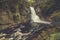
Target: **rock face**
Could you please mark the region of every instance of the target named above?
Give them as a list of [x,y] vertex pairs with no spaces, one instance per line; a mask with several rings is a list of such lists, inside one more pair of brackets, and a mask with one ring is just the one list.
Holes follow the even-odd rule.
[[[52,34],[56,32],[60,32],[59,29],[60,31],[60,24],[59,26],[60,22],[60,0],[32,0],[29,2],[26,0],[0,0],[0,32],[1,36],[0,34],[0,40],[47,40],[45,39],[51,35],[49,34]],[[38,15],[40,19],[41,17],[41,20],[47,21],[51,21],[53,23],[49,24],[37,23],[35,22],[31,23],[31,13],[30,6],[34,7],[34,9],[36,13],[37,17]]]
[[10,1],[6,0],[1,0],[0,3],[1,4],[0,11],[0,16],[1,14],[0,18],[0,22],[1,26],[4,25],[2,26],[9,25],[7,26],[11,25],[9,26],[14,25],[18,23],[25,22],[30,20],[30,16],[28,14],[30,13],[28,4],[21,0],[22,1],[16,0],[8,0]]

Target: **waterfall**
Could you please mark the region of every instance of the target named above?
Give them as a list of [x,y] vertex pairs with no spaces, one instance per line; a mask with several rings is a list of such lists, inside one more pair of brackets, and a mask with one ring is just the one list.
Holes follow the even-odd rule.
[[38,15],[36,15],[36,13],[34,9],[34,7],[30,7],[31,13],[31,22],[42,23],[46,24],[50,24],[51,22],[44,21],[40,19]]

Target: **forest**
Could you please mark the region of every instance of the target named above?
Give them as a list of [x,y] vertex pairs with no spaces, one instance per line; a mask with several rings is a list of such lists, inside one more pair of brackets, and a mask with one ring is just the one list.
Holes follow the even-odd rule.
[[60,40],[60,0],[0,0],[0,40]]

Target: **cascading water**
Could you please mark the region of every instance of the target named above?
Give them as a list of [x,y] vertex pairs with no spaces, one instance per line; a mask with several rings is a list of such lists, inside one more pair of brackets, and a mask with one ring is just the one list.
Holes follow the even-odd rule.
[[30,6],[31,14],[31,19],[32,21],[30,22],[42,23],[46,24],[50,24],[51,22],[44,21],[40,19],[38,15],[36,15],[36,13],[34,9],[34,7]]

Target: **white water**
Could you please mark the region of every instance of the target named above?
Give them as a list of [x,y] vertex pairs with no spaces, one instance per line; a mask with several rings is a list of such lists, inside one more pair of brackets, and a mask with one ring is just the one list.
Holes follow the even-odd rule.
[[50,22],[44,21],[40,19],[38,15],[36,15],[36,13],[34,9],[34,7],[30,7],[31,13],[31,18],[32,22],[41,23],[48,24],[52,23]]

